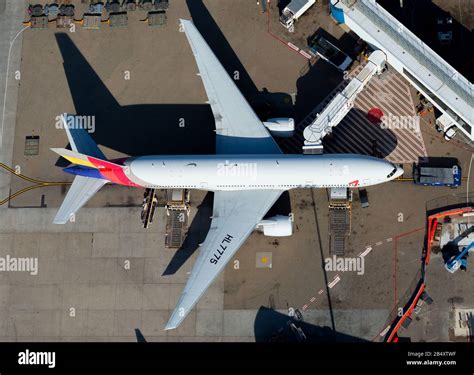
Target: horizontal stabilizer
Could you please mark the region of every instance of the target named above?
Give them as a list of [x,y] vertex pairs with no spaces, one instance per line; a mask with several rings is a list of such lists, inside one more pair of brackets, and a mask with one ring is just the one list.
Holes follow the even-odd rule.
[[101,159],[70,150],[63,148],[51,148],[51,151],[55,152],[69,161],[74,164],[94,168],[118,168],[122,170],[123,166],[103,159]]
[[107,180],[80,176],[76,176],[55,218],[53,222],[56,224],[64,224],[69,221],[72,215],[83,206],[87,203],[87,202],[102,186],[108,182]]
[[51,148],[51,151],[55,152],[69,161],[74,164],[89,167],[96,168],[96,167],[89,159],[87,155],[83,154],[63,148]]

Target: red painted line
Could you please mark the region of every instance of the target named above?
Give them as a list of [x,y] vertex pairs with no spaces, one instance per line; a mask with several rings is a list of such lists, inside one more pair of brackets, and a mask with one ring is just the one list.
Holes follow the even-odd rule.
[[393,269],[394,301],[394,309],[398,309],[398,297],[397,278],[397,274],[398,270],[397,265],[398,240],[400,238],[417,232],[421,230],[425,229],[424,225],[423,227],[416,228],[410,231],[399,234],[393,237],[394,238],[393,245]]
[[407,311],[399,321],[391,333],[388,339],[387,338],[387,342],[397,342],[399,337],[395,336],[398,331],[405,320],[410,316],[420,297],[425,288],[425,284],[423,283],[420,288],[418,292]]
[[[450,215],[457,215],[474,211],[470,206],[462,209],[457,209],[429,216],[427,220],[426,236],[427,242],[423,250],[422,269],[428,265],[431,247],[438,223],[438,220]],[[412,313],[422,294],[426,287],[424,279],[420,279],[421,284],[408,309],[398,321],[386,341],[395,343],[399,341],[397,333],[403,323]],[[397,248],[398,238],[414,233],[425,228],[421,227],[408,232],[400,234],[394,237],[395,238],[394,245],[394,278],[395,310],[397,307],[397,297],[398,299],[397,290]]]
[[397,278],[397,271],[398,273],[397,264],[397,259],[398,243],[398,239],[405,236],[415,233],[421,230],[425,229],[424,225],[423,227],[416,228],[410,231],[399,234],[394,237],[394,241],[393,268],[394,290],[394,308],[397,308],[398,302]]
[[421,227],[420,227],[407,232],[402,233],[398,235],[394,236],[395,240],[396,240],[401,237],[408,236],[406,235],[412,234],[421,230],[424,230],[425,228],[425,226]]
[[396,309],[398,305],[398,301],[397,300],[398,296],[397,287],[397,242],[397,238],[396,236],[394,243],[393,265],[393,269],[394,289],[394,309]]
[[268,3],[267,10],[267,15],[268,13],[267,22],[267,31],[269,35],[280,42],[285,45],[293,51],[297,53],[299,54],[297,55],[304,56],[298,52],[299,48],[296,50],[290,47],[289,42],[287,42],[271,32],[270,25],[270,20],[271,10],[270,0],[268,0],[267,5]]
[[432,242],[438,225],[438,221],[435,217],[434,219],[429,219],[428,222],[428,243],[426,249],[425,259],[425,263],[426,265],[429,263],[431,251]]

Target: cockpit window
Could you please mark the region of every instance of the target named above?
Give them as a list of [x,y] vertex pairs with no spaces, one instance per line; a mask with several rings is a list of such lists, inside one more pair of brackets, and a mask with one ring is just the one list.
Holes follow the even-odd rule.
[[387,175],[387,179],[392,177],[397,171],[397,167],[394,165],[393,164],[394,169]]

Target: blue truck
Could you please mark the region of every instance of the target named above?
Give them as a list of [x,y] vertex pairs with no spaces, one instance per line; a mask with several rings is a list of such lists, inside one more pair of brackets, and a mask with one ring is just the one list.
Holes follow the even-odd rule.
[[414,165],[413,173],[413,177],[414,183],[418,185],[431,186],[445,186],[455,188],[461,185],[462,176],[461,169],[459,165],[456,164],[452,166],[432,166]]

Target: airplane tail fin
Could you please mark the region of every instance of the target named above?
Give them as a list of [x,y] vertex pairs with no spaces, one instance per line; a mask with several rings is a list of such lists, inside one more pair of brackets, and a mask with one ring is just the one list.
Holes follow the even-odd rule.
[[76,116],[68,114],[62,114],[61,119],[62,125],[66,132],[71,148],[75,152],[77,152],[101,159],[106,159],[105,155],[102,152],[86,130],[84,129],[84,125],[83,121],[82,116]]
[[74,121],[71,121],[71,115],[64,115],[61,117],[63,126],[67,134],[72,150],[61,148],[50,149],[76,165],[63,170],[76,176],[53,222],[56,224],[64,224],[69,221],[74,213],[87,203],[88,200],[104,185],[109,182],[122,183],[129,181],[126,177],[123,170],[124,166],[108,161],[86,130],[73,126]]

